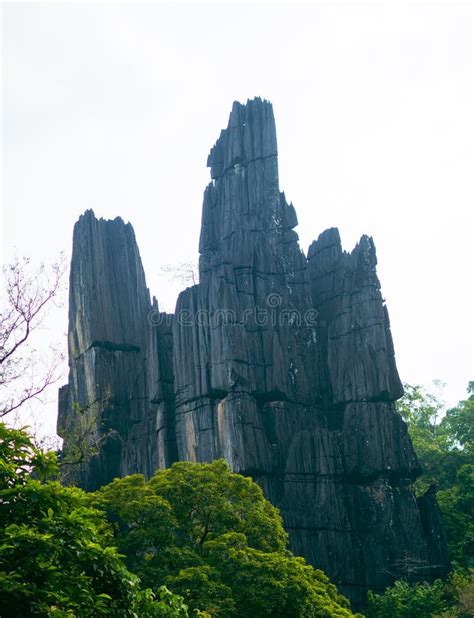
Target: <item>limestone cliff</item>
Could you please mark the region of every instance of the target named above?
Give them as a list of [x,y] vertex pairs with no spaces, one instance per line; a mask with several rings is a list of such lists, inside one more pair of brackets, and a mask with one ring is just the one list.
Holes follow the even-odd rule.
[[367,588],[381,590],[400,575],[415,579],[446,571],[447,562],[440,520],[434,498],[417,503],[411,484],[420,471],[405,425],[393,404],[403,393],[396,366],[388,316],[376,272],[376,254],[372,239],[364,236],[350,254],[343,251],[337,229],[326,230],[311,246],[307,258],[301,251],[294,228],[297,223],[296,212],[279,188],[276,132],[271,103],[257,98],[244,105],[235,102],[227,124],[207,159],[212,179],[205,191],[200,242],[200,283],[180,293],[174,316],[165,316],[150,300],[133,231],[119,219],[99,222],[89,210],[75,227],[71,271],[69,334],[70,380],[60,393],[58,430],[65,440],[65,451],[72,452],[86,418],[98,452],[79,465],[74,479],[89,490],[110,481],[113,477],[139,471],[148,474],[177,460],[207,461],[224,456],[234,471],[253,476],[262,486],[268,498],[281,509],[293,551],[323,569],[357,605],[363,603]]
[[74,229],[69,291],[69,382],[60,389],[58,421],[58,434],[64,437],[64,450],[69,460],[82,462],[77,466],[67,466],[68,479],[88,489],[95,489],[116,477],[136,472],[152,473],[155,468],[169,465],[176,459],[173,394],[169,392],[173,382],[170,328],[165,320],[152,329],[149,324],[150,298],[132,226],[117,218],[113,221],[97,220],[89,209],[77,222]]

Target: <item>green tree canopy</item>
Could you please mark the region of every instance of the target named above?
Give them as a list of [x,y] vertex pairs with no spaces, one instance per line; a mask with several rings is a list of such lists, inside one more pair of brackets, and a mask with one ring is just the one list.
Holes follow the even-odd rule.
[[398,581],[382,595],[369,593],[369,601],[366,613],[367,618],[431,618],[444,612],[448,607],[444,586],[442,580],[438,580],[433,584],[422,583],[410,584],[404,581]]
[[56,472],[57,464],[54,453],[45,453],[35,447],[30,436],[25,431],[10,429],[0,422],[0,594],[2,618],[17,618],[21,616],[63,616],[83,618],[99,616],[139,616],[144,618],[154,616],[187,617],[188,612],[181,599],[162,587],[157,598],[150,590],[141,590],[139,578],[128,571],[111,541],[110,527],[101,511],[91,506],[90,497],[79,488],[66,488],[48,478]]
[[176,463],[170,469],[157,471],[149,481],[138,475],[116,480],[95,493],[94,504],[104,510],[115,531],[115,542],[126,557],[128,567],[139,575],[145,584],[153,587],[162,583],[185,597],[191,608],[199,607],[220,618],[248,616],[302,617],[331,616],[352,616],[348,602],[322,572],[307,565],[303,559],[294,557],[286,548],[288,540],[278,510],[265,500],[262,490],[253,480],[231,472],[224,460],[208,464]]
[[463,573],[453,573],[446,582],[437,579],[433,584],[423,583],[408,584],[404,581],[398,581],[383,594],[376,594],[370,593],[366,613],[367,618],[471,618],[474,614],[474,571]]
[[420,386],[405,385],[405,395],[397,404],[399,411],[407,423],[414,447],[424,472],[415,485],[418,494],[423,493],[431,484],[437,487],[437,498],[444,517],[451,559],[460,567],[468,568],[474,566],[474,482],[473,478],[474,462],[474,398],[471,382],[468,389],[469,397],[444,413],[444,405],[440,398],[428,392]]
[[437,499],[442,511],[452,560],[458,565],[466,567],[474,567],[474,464],[464,464],[458,471],[455,484],[437,493]]

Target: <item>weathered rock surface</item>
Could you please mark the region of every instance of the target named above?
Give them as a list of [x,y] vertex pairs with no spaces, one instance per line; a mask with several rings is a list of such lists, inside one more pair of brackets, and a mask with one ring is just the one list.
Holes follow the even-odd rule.
[[149,323],[151,304],[133,228],[118,218],[112,221],[97,220],[91,210],[81,216],[74,229],[69,296],[69,383],[60,390],[58,422],[58,434],[64,437],[64,451],[72,461],[82,461],[81,466],[67,466],[70,479],[89,489],[100,487],[115,477],[136,472],[150,473],[160,465],[169,465],[175,459],[174,414],[172,382],[170,329],[165,324],[151,330]]
[[276,133],[271,104],[258,98],[243,105],[235,102],[228,123],[207,159],[212,179],[204,194],[200,250],[200,283],[181,293],[174,316],[166,316],[151,304],[132,229],[121,221],[98,221],[89,210],[75,226],[70,298],[70,383],[60,391],[58,430],[65,438],[65,450],[72,449],[82,420],[78,409],[85,409],[100,445],[99,453],[82,464],[76,480],[89,489],[110,481],[115,476],[140,471],[147,474],[176,460],[207,461],[224,456],[234,471],[251,475],[261,484],[268,498],[281,509],[293,550],[324,570],[357,605],[363,603],[367,588],[380,590],[401,575],[414,579],[442,573],[448,566],[441,520],[433,498],[416,501],[411,484],[420,471],[407,431],[392,402],[402,395],[387,312],[376,273],[376,255],[372,239],[364,236],[350,254],[343,251],[337,229],[326,230],[311,246],[306,259],[298,244],[296,212],[279,189]]
[[394,352],[387,310],[384,305],[376,272],[376,257],[374,244],[371,238],[364,235],[350,254],[343,252],[338,230],[330,229],[323,233],[310,247],[308,257],[313,302],[318,311],[318,331],[325,354],[325,369],[327,394],[334,403],[345,403],[353,401],[394,401],[402,395],[402,387],[395,364]]

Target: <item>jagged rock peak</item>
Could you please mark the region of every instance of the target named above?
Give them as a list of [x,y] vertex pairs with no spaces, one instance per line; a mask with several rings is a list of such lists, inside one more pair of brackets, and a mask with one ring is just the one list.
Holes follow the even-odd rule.
[[276,130],[272,104],[258,97],[247,101],[246,105],[234,101],[227,128],[222,130],[219,138],[209,154],[207,164],[211,169],[211,177],[215,179],[219,178],[228,170],[240,165],[246,166],[249,162],[277,155],[277,149]]
[[[292,204],[288,204],[284,195],[279,188],[276,132],[272,106],[269,102],[256,98],[243,105],[235,101],[229,120],[228,127],[222,131],[208,158],[213,180],[205,189],[199,250],[200,254],[200,276],[202,281],[210,269],[226,264],[235,268],[248,268],[268,273],[282,272],[282,262],[297,264],[299,270],[305,268],[297,241],[297,234],[291,230],[297,225],[296,213]],[[287,258],[289,252],[297,255]]]
[[78,220],[75,225],[75,227],[82,224],[86,221],[93,224],[95,222],[102,222],[110,224],[114,224],[118,226],[124,226],[130,229],[134,237],[134,232],[132,224],[130,222],[126,222],[119,216],[114,217],[114,219],[108,219],[101,217],[96,216],[93,209],[90,208],[85,210],[83,214],[80,215]]
[[318,236],[317,240],[313,241],[310,246],[308,250],[308,259],[310,259],[316,255],[320,252],[329,248],[335,247],[340,252],[342,252],[342,247],[340,235],[338,228],[333,227],[325,230]]
[[309,261],[316,256],[319,258],[321,253],[329,249],[335,249],[337,253],[352,256],[358,256],[362,255],[371,260],[375,267],[377,263],[375,245],[372,237],[364,234],[351,251],[346,251],[342,249],[342,244],[340,234],[338,228],[333,227],[325,230],[318,236],[317,240],[313,241],[309,247],[307,256]]
[[117,217],[113,220],[97,219],[92,210],[87,210],[79,219],[74,226],[69,295],[70,352],[74,357],[82,353],[96,341],[104,341],[116,344],[140,345],[144,338],[144,321],[149,310],[150,300],[138,247],[132,225]]
[[311,270],[315,270],[320,274],[330,272],[339,272],[343,268],[350,272],[357,272],[359,285],[371,283],[380,288],[376,272],[377,260],[375,244],[371,236],[363,235],[350,252],[343,250],[338,228],[329,228],[319,235],[318,239],[311,244],[308,250],[307,257]]

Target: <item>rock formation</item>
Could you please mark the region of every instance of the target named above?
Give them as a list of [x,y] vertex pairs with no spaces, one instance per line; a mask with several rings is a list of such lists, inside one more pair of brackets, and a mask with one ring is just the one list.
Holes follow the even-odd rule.
[[[68,480],[89,489],[96,489],[116,477],[136,472],[151,474],[157,467],[166,467],[176,460],[176,444],[174,428],[174,403],[170,320],[161,318],[157,326],[150,328],[150,298],[132,226],[117,218],[112,221],[97,220],[89,209],[81,216],[74,229],[69,292],[69,382],[59,390],[58,434],[64,437],[64,449],[71,461],[81,462],[80,466],[67,466]],[[166,319],[165,314],[160,314],[154,299],[153,315]]]
[[[205,191],[200,242],[200,283],[185,290],[178,299],[174,317],[159,312],[156,300],[151,303],[132,228],[120,220],[98,221],[90,210],[76,223],[71,270],[69,329],[70,383],[60,390],[58,427],[66,453],[82,452],[78,445],[83,439],[85,456],[72,479],[90,490],[119,476],[139,471],[147,475],[178,460],[207,461],[224,456],[234,471],[253,476],[262,486],[268,498],[281,509],[293,551],[324,570],[356,606],[363,603],[368,588],[381,590],[399,576],[415,579],[446,572],[447,560],[441,522],[433,497],[416,502],[411,483],[421,473],[405,425],[392,403],[403,394],[396,367],[388,315],[376,273],[376,254],[372,239],[364,236],[350,254],[343,251],[337,229],[326,230],[311,246],[306,258],[298,244],[296,212],[279,189],[276,131],[271,104],[256,98],[245,105],[234,103],[227,129],[223,130],[208,159],[212,180]],[[98,453],[86,453],[92,443]]]

